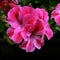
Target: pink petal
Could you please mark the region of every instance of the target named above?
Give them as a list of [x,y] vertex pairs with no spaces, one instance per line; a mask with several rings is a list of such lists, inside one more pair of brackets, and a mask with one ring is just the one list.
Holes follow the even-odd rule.
[[26,41],[28,40],[28,36],[26,35],[30,34],[28,32],[28,27],[23,27],[23,28],[21,32],[22,36],[25,42]]
[[45,37],[44,33],[41,38],[41,46],[45,45],[44,44],[44,35]]
[[59,8],[60,10],[60,3],[58,3],[56,7],[56,9]]
[[48,13],[45,9],[41,9],[43,13],[44,18],[43,16],[43,18],[44,22],[48,22],[49,18]]
[[34,14],[35,12],[34,8],[33,8],[29,6],[24,6],[23,5],[22,10],[19,14],[19,19],[22,20],[23,20],[24,15],[27,14]]
[[44,28],[43,23],[44,22],[40,20],[38,21],[37,21],[36,25],[36,29],[39,30],[43,30]]
[[40,41],[41,37],[39,40],[38,36],[37,39],[35,39],[33,43],[34,43],[34,45],[37,49],[41,49],[41,39]]
[[11,26],[11,27],[15,28],[19,27],[19,23],[17,21],[13,22],[15,21],[8,21],[8,22]]
[[20,8],[19,6],[15,6],[17,7],[13,7],[8,13],[8,19],[13,21],[17,20],[17,16],[19,12]]
[[42,19],[43,19],[43,13],[41,9],[40,8],[36,8],[36,12],[39,18]]
[[34,13],[34,8],[33,8],[29,6],[24,6],[23,9],[24,13],[23,11],[23,15],[27,14],[31,14]]
[[7,34],[10,38],[14,33],[14,28],[10,27],[9,29],[8,27]]
[[17,6],[13,8],[8,12],[8,22],[11,26],[15,28],[19,26],[18,18],[19,10],[20,12],[20,8],[21,7]]
[[39,21],[41,20],[37,21],[36,25],[35,28],[36,26],[35,33],[37,35],[42,35],[44,32],[44,28],[43,21]]
[[26,47],[26,52],[33,52],[35,49],[34,45],[33,45],[32,41],[29,40]]
[[[27,41],[30,36],[32,32],[35,28],[35,25],[30,25],[32,26],[29,25],[27,25],[23,27],[21,33],[24,40]],[[33,29],[32,30],[32,28],[33,28]]]
[[48,40],[52,38],[53,36],[53,32],[50,27],[49,24],[46,24],[45,29],[45,33],[48,39]]
[[57,15],[55,18],[55,22],[58,23],[56,24],[60,26],[60,15]]
[[9,7],[15,7],[17,5],[13,3],[9,3],[9,5],[8,3]]
[[22,40],[21,31],[19,27],[18,28],[14,30],[14,33],[12,37],[10,38],[16,43],[20,43]]
[[23,23],[26,24],[35,24],[37,20],[37,17],[35,15],[31,14],[26,14],[23,18]]
[[19,46],[20,48],[25,50],[26,49],[27,41],[25,41]]
[[16,43],[20,43],[22,40],[21,32],[19,31],[21,31],[19,27],[16,29],[10,28],[7,30],[7,34],[11,40],[12,40]]
[[53,36],[53,33],[51,29],[47,29],[46,31],[46,35],[49,41]]
[[53,10],[51,14],[51,18],[54,18],[58,15],[60,14],[56,12],[58,11],[54,10]]

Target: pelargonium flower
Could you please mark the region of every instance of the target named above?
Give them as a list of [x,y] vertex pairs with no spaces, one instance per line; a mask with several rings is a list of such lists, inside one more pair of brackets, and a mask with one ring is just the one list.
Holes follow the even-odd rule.
[[[35,24],[37,20],[37,16],[35,15],[35,13],[34,13],[35,10],[32,7],[28,7],[28,6],[21,7],[21,6],[17,6],[13,8],[8,12],[8,23],[11,25],[12,28],[17,29],[18,27],[20,27],[20,32],[21,30],[26,25],[28,26],[29,25],[29,26]],[[9,29],[7,31],[8,36],[13,40],[12,37],[9,36],[10,31],[12,31]],[[21,17],[20,14],[22,15],[23,19],[19,17]],[[24,10],[25,7],[26,10],[22,12],[22,10]],[[20,12],[22,12],[22,14]],[[27,10],[27,11],[26,10]],[[10,30],[10,31],[9,30]],[[15,38],[15,37],[14,38]]]
[[55,18],[54,19],[56,23],[56,24],[60,26],[60,3],[58,4],[57,5],[55,9],[56,10],[53,10],[51,14],[51,18]]
[[[20,49],[21,48],[25,50],[27,51],[25,52],[31,52],[35,50],[35,48],[40,49],[42,48],[40,47],[44,45],[44,35],[46,35],[48,39],[48,40],[52,38],[53,34],[53,33],[48,23],[48,17],[49,19],[48,14],[45,10],[45,9],[36,8],[36,14],[38,17],[38,19],[35,25],[31,26],[29,26],[29,25],[24,27],[21,32],[22,36],[24,40],[24,42],[20,45]],[[30,29],[29,30],[29,28],[30,28]],[[33,29],[32,30],[32,28],[33,28]]]
[[35,50],[37,47],[37,49],[41,49],[41,46],[45,45],[44,44],[44,36],[46,35],[48,39],[48,40],[52,38],[53,34],[53,33],[49,25],[48,20],[49,19],[48,14],[45,9],[37,8],[35,9],[31,6],[22,6],[24,7],[20,6],[15,6],[17,7],[13,7],[8,13],[8,22],[11,26],[9,29],[8,27],[7,34],[12,41],[14,41],[14,42],[19,44],[20,43],[21,43],[19,47],[22,49],[26,50],[26,52],[31,52]]
[[[16,6],[16,3],[14,3],[16,1],[13,0],[9,1],[11,0],[0,0],[0,7],[4,12],[8,12],[12,7]],[[18,0],[16,0],[17,3]],[[8,8],[7,9],[7,7],[8,7]]]

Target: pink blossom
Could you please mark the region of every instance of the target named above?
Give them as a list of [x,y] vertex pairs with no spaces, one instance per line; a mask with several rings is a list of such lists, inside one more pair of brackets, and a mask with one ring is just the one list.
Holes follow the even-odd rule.
[[[16,30],[17,28],[20,27],[20,31],[25,25],[32,25],[36,23],[37,20],[37,16],[34,14],[34,11],[33,11],[34,9],[32,7],[29,7],[29,6],[24,6],[25,7],[17,6],[13,8],[8,12],[8,23],[11,25],[12,28],[14,28]],[[13,34],[13,37],[12,36],[11,37],[9,35],[10,39],[11,39],[15,41],[15,37],[14,36],[15,36],[15,34]],[[22,12],[22,19],[20,18],[20,12]],[[22,12],[22,8],[24,10],[24,8],[26,9],[24,12]],[[7,31],[8,33],[9,34],[9,29]],[[32,10],[30,11],[30,10]],[[27,8],[27,9],[26,8]],[[26,10],[27,10],[27,11]],[[25,11],[26,11],[26,12]],[[29,11],[29,12],[28,11]],[[29,28],[28,29],[29,29]],[[17,31],[16,31],[17,32]]]
[[22,6],[24,7],[20,6],[16,6],[12,8],[8,13],[8,22],[11,26],[9,29],[8,27],[7,34],[12,41],[14,41],[14,42],[19,44],[20,42],[21,44],[19,47],[22,49],[26,50],[26,52],[33,52],[37,47],[37,49],[41,49],[41,46],[45,45],[44,44],[44,35],[45,37],[45,34],[49,41],[52,37],[53,35],[53,32],[50,27],[48,22],[49,16],[48,15],[48,11],[47,13],[45,9],[38,8],[34,9],[33,7],[29,6]]
[[[53,35],[53,31],[51,29],[48,23],[48,18],[50,18],[48,17],[48,13],[47,12],[46,13],[44,9],[40,9],[38,8],[36,9],[36,13],[38,17],[38,19],[36,23],[34,26],[26,26],[23,28],[21,33],[22,33],[22,36],[24,38],[24,42],[22,43],[22,45],[20,45],[20,48],[22,48],[22,49],[26,49],[26,52],[31,52],[35,50],[36,47],[37,49],[41,49],[41,46],[43,46],[44,45],[44,35],[46,35],[48,39],[48,40],[52,38]],[[29,47],[28,47],[30,45],[28,44],[30,42],[31,44],[34,44]],[[30,29],[28,29],[30,27]],[[33,31],[32,28],[33,28]],[[33,41],[31,42],[31,41]],[[28,45],[28,46],[27,46]],[[34,47],[34,48],[33,48]]]
[[58,3],[55,9],[56,10],[53,10],[51,14],[51,18],[55,18],[54,19],[57,25],[60,25],[60,19],[59,21],[60,15],[60,2],[59,5]]

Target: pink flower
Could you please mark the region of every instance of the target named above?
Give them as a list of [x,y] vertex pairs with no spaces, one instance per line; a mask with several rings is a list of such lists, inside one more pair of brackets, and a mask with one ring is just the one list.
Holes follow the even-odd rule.
[[57,25],[60,25],[60,19],[59,21],[60,15],[60,2],[59,5],[58,3],[55,9],[56,10],[53,10],[51,14],[51,18],[55,18],[54,19]]
[[[48,23],[48,17],[49,19],[48,14],[44,9],[41,9],[37,8],[36,11],[36,13],[38,17],[38,19],[35,25],[31,26],[27,25],[29,26],[26,26],[23,28],[21,34],[22,32],[22,36],[24,40],[24,42],[20,45],[20,49],[21,48],[25,50],[27,51],[25,52],[31,52],[35,50],[35,48],[40,49],[42,48],[40,47],[44,45],[44,35],[46,35],[48,39],[48,40],[52,38],[53,34],[53,32],[50,27]],[[29,30],[29,28],[30,28],[30,29]],[[32,30],[32,28],[33,28],[33,29]]]
[[24,7],[20,6],[16,6],[12,8],[8,13],[8,22],[11,26],[9,29],[8,27],[7,34],[12,41],[14,41],[14,42],[19,44],[20,42],[21,44],[19,47],[22,49],[26,50],[26,52],[33,52],[37,47],[37,49],[41,49],[41,46],[45,45],[44,44],[44,36],[47,35],[45,36],[49,39],[48,40],[52,38],[53,34],[53,33],[49,25],[48,20],[49,19],[48,14],[45,9],[42,9],[38,8],[34,9],[33,7],[29,6],[22,6]]

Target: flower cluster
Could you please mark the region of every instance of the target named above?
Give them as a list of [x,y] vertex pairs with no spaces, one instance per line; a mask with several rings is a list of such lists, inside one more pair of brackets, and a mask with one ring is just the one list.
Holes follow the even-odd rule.
[[[50,40],[53,36],[54,32],[55,34],[55,30],[58,31],[56,30],[60,31],[60,3],[58,4],[57,5],[53,11],[53,8],[55,7],[50,7],[52,8],[48,9],[52,11],[51,14],[52,15],[48,15],[48,12],[43,8],[33,8],[32,5],[34,4],[30,3],[29,2],[29,6],[26,6],[24,5],[28,3],[23,3],[21,2],[25,2],[23,1],[19,0],[21,1],[15,0],[0,0],[0,19],[1,17],[0,21],[1,19],[0,23],[3,25],[5,25],[3,24],[7,25],[2,28],[2,31],[4,27],[9,27],[8,28],[7,31],[5,31],[6,34],[3,35],[3,39],[5,40],[5,38],[12,41],[9,42],[12,42],[18,45],[19,47],[20,48],[24,50],[26,50],[26,52],[32,52],[36,49],[39,49],[40,50],[43,45],[44,47],[45,39],[46,39]],[[17,4],[19,4],[22,3],[23,6],[19,5]],[[4,24],[2,22],[6,22]],[[50,20],[49,18],[50,18],[52,19]],[[7,38],[8,36],[9,38],[10,39]],[[41,7],[43,7],[42,5]],[[52,16],[50,17],[48,16]],[[3,13],[4,12],[6,13]],[[7,37],[6,35],[7,34]]]
[[37,47],[37,49],[41,49],[41,46],[45,45],[44,44],[44,37],[46,36],[48,39],[49,41],[51,39],[53,35],[53,31],[52,31],[48,22],[49,18],[48,13],[45,9],[41,8],[36,8],[36,9],[31,6],[16,6],[11,9],[10,10],[8,13],[8,24],[10,24],[10,28],[8,28],[7,33],[7,34],[12,41],[17,44],[21,44],[18,46],[22,49],[26,50],[26,52],[33,52]]
[[54,18],[54,20],[56,23],[56,24],[60,26],[60,2],[59,5],[58,3],[55,9],[56,10],[53,10],[51,14],[51,18]]
[[18,0],[10,0],[12,1],[8,0],[0,0],[0,7],[4,12],[8,12],[12,7],[16,6],[16,3],[18,3]]

